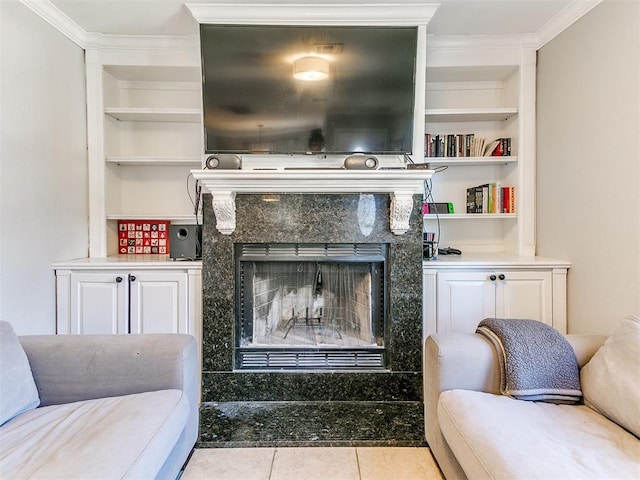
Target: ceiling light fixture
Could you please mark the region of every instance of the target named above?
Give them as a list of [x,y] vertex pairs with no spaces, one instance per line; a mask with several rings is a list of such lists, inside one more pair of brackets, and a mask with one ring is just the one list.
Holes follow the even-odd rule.
[[297,79],[307,81],[316,81],[328,78],[329,74],[329,61],[324,58],[316,56],[307,56],[296,59],[293,64],[294,70],[293,76]]

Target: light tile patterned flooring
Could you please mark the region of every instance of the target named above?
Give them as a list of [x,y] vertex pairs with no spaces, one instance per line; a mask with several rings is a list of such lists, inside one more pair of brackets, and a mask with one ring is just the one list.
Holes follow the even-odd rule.
[[197,449],[196,448],[180,480],[419,480],[444,480],[428,448],[422,447],[293,447],[279,448],[221,448]]

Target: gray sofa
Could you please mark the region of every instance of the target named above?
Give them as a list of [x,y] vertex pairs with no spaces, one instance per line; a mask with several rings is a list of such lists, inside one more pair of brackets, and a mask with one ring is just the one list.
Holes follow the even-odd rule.
[[186,335],[145,334],[135,335],[20,336],[19,340],[28,359],[40,400],[40,406],[21,413],[0,426],[0,478],[105,478],[176,479],[196,442],[198,427],[198,377],[196,343],[193,337]]
[[[497,355],[491,344],[479,334],[435,334],[427,338],[424,351],[424,402],[426,439],[446,479],[498,479],[629,478],[640,478],[640,439],[588,405],[563,405],[517,400],[500,394],[500,373]],[[567,339],[575,351],[579,366],[583,367],[602,346],[606,336],[568,335]],[[629,388],[631,418],[638,418],[637,389]],[[640,355],[635,353],[635,370]],[[582,392],[586,395],[583,378]],[[620,397],[612,401],[622,403]]]

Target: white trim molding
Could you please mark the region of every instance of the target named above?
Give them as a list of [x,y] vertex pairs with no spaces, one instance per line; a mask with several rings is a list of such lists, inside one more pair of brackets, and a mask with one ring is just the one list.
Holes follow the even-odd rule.
[[82,48],[85,48],[87,43],[87,32],[48,0],[18,0],[24,5],[38,15],[44,20],[55,28],[72,41]]
[[367,3],[347,3],[332,0],[322,3],[301,3],[277,2],[263,3],[257,2],[243,3],[224,1],[198,4],[186,3],[187,7],[198,22],[208,24],[228,24],[315,25],[398,25],[415,26],[428,24],[440,5],[439,3],[427,3],[413,0],[375,1]]
[[537,45],[537,49],[541,48],[550,41],[586,14],[596,6],[602,2],[602,0],[574,0],[558,14],[555,16],[539,29],[536,35],[538,38]]

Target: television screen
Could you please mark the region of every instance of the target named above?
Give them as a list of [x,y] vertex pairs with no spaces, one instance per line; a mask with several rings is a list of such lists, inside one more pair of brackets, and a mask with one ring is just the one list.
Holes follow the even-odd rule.
[[417,40],[417,27],[317,26],[239,26],[202,24],[201,29],[201,48],[203,67],[203,85],[205,153],[305,154],[309,153],[346,154],[361,152],[375,154],[409,154],[412,150],[414,99],[414,70]]

